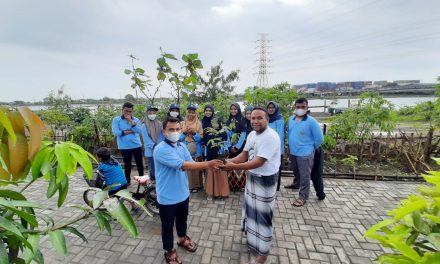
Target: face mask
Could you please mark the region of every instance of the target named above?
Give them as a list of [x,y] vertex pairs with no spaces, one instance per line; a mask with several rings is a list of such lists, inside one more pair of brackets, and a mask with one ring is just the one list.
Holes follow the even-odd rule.
[[149,114],[148,117],[151,121],[155,120],[156,118],[156,114]]
[[170,116],[176,118],[178,117],[179,113],[177,112],[170,112]]
[[173,132],[169,134],[166,134],[166,138],[173,143],[175,143],[179,140],[180,136],[180,133],[178,132]]
[[304,116],[307,112],[307,110],[303,109],[295,109],[295,114],[298,116]]

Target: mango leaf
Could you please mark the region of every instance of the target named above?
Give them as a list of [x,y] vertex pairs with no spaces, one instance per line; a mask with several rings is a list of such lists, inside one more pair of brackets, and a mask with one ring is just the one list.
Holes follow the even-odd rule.
[[0,244],[0,264],[7,264],[9,263],[8,252],[7,253],[6,248],[4,243],[3,240]]
[[6,170],[1,167],[0,168],[0,179],[3,180],[9,181],[11,179],[11,175]]
[[67,196],[68,190],[68,185],[69,187],[68,181],[68,177],[64,177],[59,186],[59,192],[58,203],[58,207],[61,207],[65,200]]
[[146,213],[151,217],[152,217],[152,214],[148,211],[144,205],[145,203],[145,199],[142,199],[139,201],[133,198],[129,191],[125,189],[126,190],[121,190],[116,193],[115,196],[122,198],[136,204],[138,206]]
[[407,215],[417,210],[419,210],[427,206],[427,201],[423,199],[412,202],[408,202],[402,206],[398,208],[391,211],[390,214],[394,214],[394,218],[397,222],[399,220],[406,215]]
[[2,216],[0,216],[0,227],[7,231],[11,232],[13,234],[22,241],[25,240],[20,230],[15,226],[13,221],[5,218]]
[[87,176],[89,180],[92,178],[93,168],[89,158],[90,157],[86,151],[84,150],[71,149],[70,152],[71,156],[75,159],[76,159],[83,169]]
[[69,171],[70,167],[70,159],[69,146],[66,144],[62,143],[60,144],[56,144],[55,147],[55,154],[57,158],[58,166],[57,171],[60,167],[62,172],[65,172]]
[[66,242],[65,237],[62,231],[60,230],[49,231],[49,236],[52,243],[52,244],[58,253],[63,256],[66,256],[67,252]]
[[111,227],[109,223],[107,218],[105,216],[104,212],[98,211],[94,211],[92,212],[96,219],[98,224],[98,226],[101,231],[105,228],[109,234],[110,235],[112,235],[112,232]]
[[138,233],[138,231],[133,219],[130,214],[126,207],[120,202],[119,202],[117,198],[111,198],[104,201],[104,205],[107,210],[112,217],[116,218],[116,220],[120,223],[122,227],[128,231],[133,238],[137,237]]
[[0,189],[0,197],[4,197],[9,198],[15,200],[26,200],[26,199],[21,193],[11,190],[6,190]]
[[433,253],[431,252],[426,252],[422,259],[421,263],[430,264],[435,264],[440,263],[440,252]]
[[24,220],[28,223],[33,227],[37,227],[38,225],[38,223],[34,215],[28,213],[17,208],[9,201],[3,198],[0,198],[0,205],[1,205],[11,211],[18,216]]
[[16,138],[15,133],[10,120],[8,118],[4,111],[5,110],[0,109],[0,125],[4,127],[6,130],[12,141],[12,143],[14,143],[16,142]]
[[9,137],[8,143],[9,155],[10,160],[15,162],[10,162],[10,166],[9,171],[12,175],[14,180],[19,179],[22,175],[25,169],[28,162],[28,145],[26,135],[17,133],[16,136],[16,141],[15,145]]
[[[0,164],[2,168],[6,171],[9,171],[9,166],[10,162],[9,155],[9,150],[8,145],[1,142],[1,138],[0,140]],[[15,141],[16,143],[16,139],[15,137]]]
[[390,244],[393,245],[396,250],[400,251],[400,253],[414,261],[420,261],[421,257],[415,250],[404,242],[400,241],[389,241]]
[[440,224],[440,217],[428,214],[425,214],[422,216],[430,220],[435,223]]
[[9,112],[8,113],[8,117],[11,123],[13,129],[16,134],[25,134],[25,122],[23,118],[19,112],[15,111],[11,111]]
[[69,232],[81,238],[84,242],[88,243],[88,241],[85,236],[81,233],[75,228],[70,226],[68,226],[62,229],[63,230],[64,230]]
[[36,233],[35,234],[31,233],[28,235],[27,241],[32,245],[32,249],[26,247],[24,251],[25,261],[26,263],[30,263],[34,257],[34,256],[38,251],[39,250],[40,234]]
[[380,263],[384,263],[401,264],[414,264],[413,260],[401,255],[391,254],[382,254],[382,255],[378,257],[377,261]]
[[[50,161],[49,163],[50,154],[53,153],[53,148],[52,148],[47,147],[42,149],[38,152],[37,153],[32,162],[32,178],[35,180],[41,176],[42,175],[46,175],[47,171],[43,171],[43,164],[45,164],[45,162],[49,165],[49,169],[51,164]],[[45,169],[47,170],[47,165],[46,165]]]
[[51,198],[56,192],[58,188],[57,184],[56,183],[55,169],[53,169],[52,171],[51,169],[50,176],[49,185],[47,191],[47,198]]
[[109,197],[107,191],[100,191],[96,193],[95,193],[93,197],[93,203],[92,201],[93,209],[96,209],[100,207],[103,201]]
[[43,132],[47,130],[42,120],[27,107],[19,107],[18,109],[20,113],[24,119],[28,127],[29,131],[30,138],[29,141],[29,148],[28,159],[31,160],[38,151],[40,147],[43,136]]
[[426,239],[438,250],[436,251],[440,251],[440,233],[432,233],[427,236],[426,235]]

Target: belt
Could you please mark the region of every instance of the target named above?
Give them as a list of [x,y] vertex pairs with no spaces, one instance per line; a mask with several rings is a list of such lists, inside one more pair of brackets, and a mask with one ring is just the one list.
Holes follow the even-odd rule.
[[266,177],[277,176],[278,174],[278,172],[274,174],[270,175],[264,175],[256,174],[251,172],[250,174],[254,176],[261,177]]

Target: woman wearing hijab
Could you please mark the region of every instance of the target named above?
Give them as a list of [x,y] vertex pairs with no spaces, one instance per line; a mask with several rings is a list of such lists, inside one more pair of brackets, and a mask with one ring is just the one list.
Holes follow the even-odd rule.
[[281,175],[281,170],[283,162],[284,150],[284,130],[285,132],[284,120],[283,116],[280,110],[279,104],[273,101],[270,101],[267,106],[267,111],[269,115],[269,127],[275,130],[279,136],[280,138],[281,146],[281,162],[278,175],[277,191],[281,190],[280,189]]
[[246,134],[242,126],[243,124],[243,119],[240,107],[238,103],[233,103],[230,107],[230,113],[229,117],[226,122],[226,125],[231,129],[228,133],[229,149],[229,158],[234,158],[240,154],[244,146],[244,142],[246,138]]
[[159,143],[164,140],[162,129],[162,123],[157,120],[157,114],[158,108],[153,106],[148,106],[146,115],[143,120],[143,123],[141,127],[141,131],[142,137],[144,144],[144,155],[147,159],[150,180],[155,181],[155,175],[153,153],[154,147]]
[[[222,129],[222,125],[214,116],[214,109],[212,105],[206,105],[204,109],[204,116],[202,120],[203,131],[204,133],[203,140],[203,144],[205,148],[205,157],[206,161],[218,159],[219,153],[223,154],[225,150],[221,147],[213,146],[207,142],[215,138],[219,138],[224,141],[228,140],[227,139],[227,134],[223,133],[218,135],[211,134],[207,131],[210,127],[218,131]],[[213,197],[219,197],[223,198],[228,197],[230,192],[228,182],[228,176],[226,171],[220,170],[214,170],[208,169],[206,174],[205,185],[205,190],[208,196],[207,200],[212,200]]]
[[[196,113],[197,107],[191,103],[187,108],[187,113],[185,118],[182,123],[182,133],[179,141],[183,142],[187,147],[193,159],[196,161],[200,160],[202,156],[202,150],[203,130],[202,125]],[[203,187],[203,184],[201,171],[188,171],[189,188],[192,192],[196,192]]]
[[180,106],[177,104],[174,103],[169,106],[169,110],[167,114],[168,118],[169,116],[177,118],[181,121],[183,121],[183,119],[180,114]]
[[[251,125],[251,115],[253,108],[253,107],[249,105],[245,107],[245,116],[242,120],[242,126],[243,130],[246,134],[246,138],[253,130],[252,126]],[[245,145],[245,141],[244,144],[242,145]]]

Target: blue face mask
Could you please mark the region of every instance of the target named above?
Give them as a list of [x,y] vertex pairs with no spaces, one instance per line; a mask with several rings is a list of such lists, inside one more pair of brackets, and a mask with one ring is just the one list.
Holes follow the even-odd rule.
[[179,132],[172,132],[168,134],[166,134],[166,138],[173,143],[177,143],[180,137],[181,133]]

